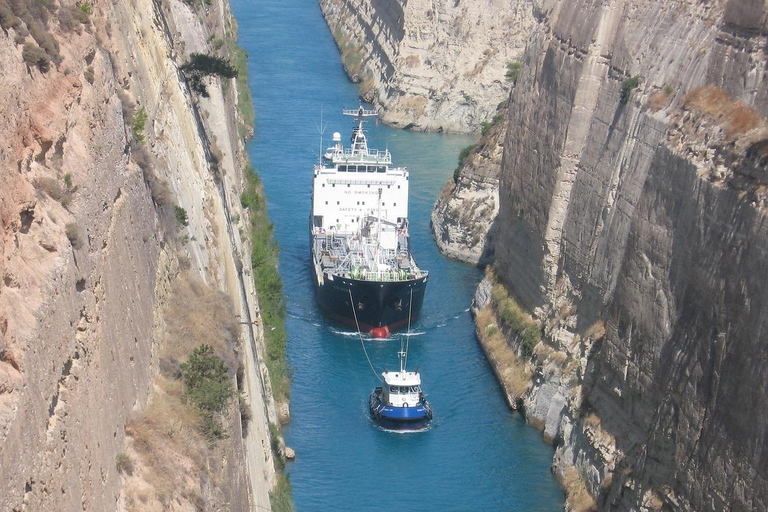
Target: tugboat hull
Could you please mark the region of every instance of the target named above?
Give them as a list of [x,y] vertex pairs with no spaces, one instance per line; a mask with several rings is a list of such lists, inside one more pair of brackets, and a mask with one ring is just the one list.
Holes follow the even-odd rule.
[[393,282],[368,281],[332,276],[332,280],[327,278],[315,279],[316,301],[326,315],[339,322],[356,329],[355,314],[361,331],[377,334],[384,332],[393,331],[407,327],[410,312],[412,324],[420,317],[428,275],[410,280]]
[[394,428],[411,429],[421,428],[432,419],[433,413],[430,405],[425,399],[411,406],[398,407],[385,404],[382,399],[382,393],[381,388],[376,388],[371,394],[369,400],[369,408],[372,418],[383,426]]

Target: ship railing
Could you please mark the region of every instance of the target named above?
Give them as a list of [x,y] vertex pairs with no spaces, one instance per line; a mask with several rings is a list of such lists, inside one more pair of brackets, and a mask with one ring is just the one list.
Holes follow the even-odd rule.
[[412,274],[405,270],[395,269],[387,271],[370,271],[357,267],[353,267],[349,272],[350,277],[354,279],[366,281],[395,282],[404,281],[420,277],[420,275]]
[[328,179],[326,183],[333,184],[337,184],[342,185],[346,184],[355,185],[364,185],[383,186],[392,185],[397,182],[393,180],[371,180],[349,179]]
[[387,150],[369,149],[363,154],[358,150],[351,148],[346,148],[342,151],[340,150],[336,150],[333,155],[334,160],[342,158],[346,159],[363,157],[366,162],[376,161],[377,163],[391,164],[391,153]]
[[362,117],[368,117],[377,116],[379,111],[370,109],[363,109],[362,106],[354,109],[342,109],[343,116],[344,115],[355,117],[360,115],[362,110]]

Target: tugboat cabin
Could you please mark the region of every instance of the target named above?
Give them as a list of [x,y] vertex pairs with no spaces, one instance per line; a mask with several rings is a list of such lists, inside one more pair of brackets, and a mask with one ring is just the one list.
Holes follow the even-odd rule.
[[384,403],[394,407],[413,407],[423,402],[423,395],[421,387],[421,381],[419,372],[383,372],[384,384],[382,387]]

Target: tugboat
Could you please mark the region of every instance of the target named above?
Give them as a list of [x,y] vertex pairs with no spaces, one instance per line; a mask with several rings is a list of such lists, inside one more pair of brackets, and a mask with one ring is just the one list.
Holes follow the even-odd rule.
[[384,338],[392,331],[404,327],[410,310],[415,321],[420,314],[429,273],[418,267],[411,253],[408,216],[408,195],[409,173],[405,167],[394,167],[388,150],[369,149],[363,125],[365,118],[376,116],[378,112],[361,108],[343,111],[344,115],[356,118],[349,148],[343,146],[340,132],[333,133],[333,145],[327,149],[314,169],[310,223],[311,254],[316,298],[321,309],[334,320],[370,333],[372,337]]
[[418,429],[424,427],[433,417],[431,406],[424,396],[421,386],[421,377],[418,371],[409,372],[405,370],[406,351],[397,352],[400,359],[400,372],[382,372],[383,385],[375,388],[369,399],[369,407],[371,416],[383,426],[398,429]]

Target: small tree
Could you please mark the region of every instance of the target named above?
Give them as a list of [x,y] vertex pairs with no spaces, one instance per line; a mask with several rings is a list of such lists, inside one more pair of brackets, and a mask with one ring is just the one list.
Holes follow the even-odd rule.
[[203,80],[206,77],[215,75],[230,79],[238,76],[238,72],[229,62],[229,61],[213,55],[194,53],[190,57],[190,61],[183,65],[179,68],[184,74],[188,80],[191,88],[204,97],[208,97],[207,89]]
[[176,221],[179,225],[183,227],[188,227],[188,215],[186,210],[182,207],[178,205],[174,205]]
[[635,76],[626,79],[623,81],[620,93],[620,104],[626,104],[630,97],[632,90],[638,87],[639,83],[639,76]]
[[212,437],[223,438],[223,430],[214,416],[225,408],[233,390],[227,374],[227,367],[222,360],[215,355],[212,347],[204,344],[194,349],[187,362],[181,364],[182,378],[185,386],[184,395],[187,400],[198,408],[202,415],[202,427],[204,432]]
[[518,79],[521,66],[521,63],[517,61],[512,61],[507,64],[507,71],[505,75],[505,78],[510,81],[515,85]]
[[144,132],[147,119],[147,111],[142,107],[137,110],[132,120],[132,132],[136,141],[142,145],[145,143],[145,137]]

